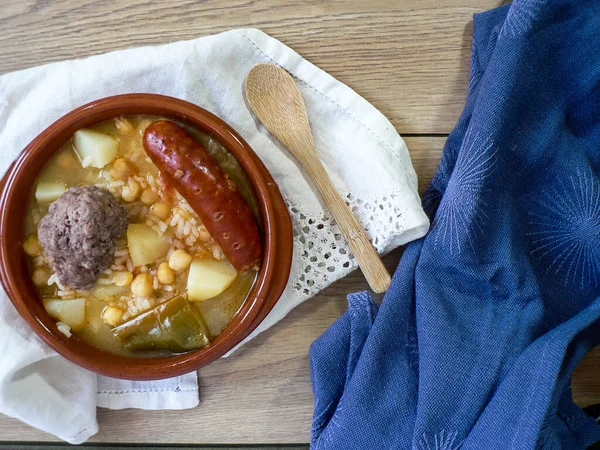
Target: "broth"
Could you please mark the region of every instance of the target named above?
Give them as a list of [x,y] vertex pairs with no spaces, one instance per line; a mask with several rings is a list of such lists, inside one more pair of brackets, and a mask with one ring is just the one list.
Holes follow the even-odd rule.
[[[244,302],[256,278],[255,269],[237,273],[186,200],[164,182],[158,170],[145,153],[142,137],[147,126],[162,117],[137,115],[121,117],[99,123],[88,129],[118,141],[117,158],[100,168],[85,166],[91,161],[76,147],[73,137],[56,152],[40,173],[29,202],[24,227],[24,248],[30,262],[34,284],[48,312],[58,320],[59,330],[68,335],[72,333],[89,344],[107,352],[137,357],[184,351],[205,345],[222,331]],[[51,203],[49,199],[72,186],[95,186],[108,190],[128,214],[128,231],[116,239],[114,257],[110,266],[99,275],[92,290],[79,290],[61,284],[36,235],[40,221],[47,214]],[[216,140],[196,129],[179,123],[212,154],[250,207],[258,224],[258,207],[250,182],[235,158]],[[229,283],[218,295],[192,302],[187,287],[196,280],[189,272],[204,274],[215,273],[215,279],[225,275]],[[135,264],[135,254],[162,253],[145,264]],[[152,290],[149,295],[140,295],[138,279],[147,282],[144,287]],[[207,339],[190,340],[189,334],[195,329]],[[78,314],[83,303],[85,315],[83,323]],[[173,330],[176,323],[185,330]],[[177,261],[181,254],[183,263]]]

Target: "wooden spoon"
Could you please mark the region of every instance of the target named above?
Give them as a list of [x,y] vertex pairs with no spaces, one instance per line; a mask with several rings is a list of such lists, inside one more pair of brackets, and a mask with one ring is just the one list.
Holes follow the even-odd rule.
[[351,248],[372,290],[378,293],[385,292],[391,281],[390,276],[362,228],[336,189],[319,159],[313,139],[303,98],[293,79],[284,69],[272,64],[258,64],[249,73],[246,80],[246,96],[253,111],[266,128],[282,142],[298,160],[315,183]]

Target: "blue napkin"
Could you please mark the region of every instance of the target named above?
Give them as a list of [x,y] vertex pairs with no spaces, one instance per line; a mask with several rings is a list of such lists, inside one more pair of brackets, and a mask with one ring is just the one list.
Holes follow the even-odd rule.
[[349,310],[311,346],[311,368],[315,405],[311,442],[312,449],[398,449],[433,450],[582,449],[600,439],[600,427],[572,403],[569,377],[584,354],[600,340],[600,55],[600,4],[598,0],[578,1],[518,0],[512,4],[475,16],[470,86],[465,110],[445,146],[441,164],[424,197],[424,206],[433,221],[428,236],[408,245],[379,311],[367,292],[349,295]]

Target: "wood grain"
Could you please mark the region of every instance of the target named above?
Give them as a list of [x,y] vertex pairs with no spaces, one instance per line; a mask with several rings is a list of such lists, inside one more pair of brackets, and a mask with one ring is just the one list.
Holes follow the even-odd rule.
[[[418,136],[406,138],[422,191],[436,169],[446,135],[452,129],[463,105],[468,82],[468,66],[471,48],[472,14],[498,5],[501,0],[337,0],[333,1],[307,0],[208,0],[204,1],[178,0],[2,0],[0,4],[0,74],[45,63],[143,45],[155,45],[183,39],[190,39],[239,27],[257,27],[279,39],[319,66],[350,86],[381,110],[403,135],[423,134],[440,136]],[[313,401],[309,378],[308,346],[346,310],[346,293],[368,288],[359,272],[355,272],[290,313],[281,323],[261,335],[227,360],[220,360],[200,371],[201,407],[186,411],[99,410],[100,433],[91,440],[95,442],[210,443],[308,443]],[[573,398],[582,406],[600,403],[600,347],[589,353],[579,366],[573,379]],[[54,441],[53,437],[3,415],[0,419],[0,440]],[[402,253],[400,249],[383,259],[390,271],[395,269]]]
[[467,88],[472,29],[471,20],[473,14],[498,5],[501,0],[375,0],[371,1],[259,0],[154,1],[150,0],[1,0],[0,5],[0,73],[60,60],[91,55],[122,48],[159,44],[217,33],[238,27],[257,27],[285,43],[311,61],[353,88],[383,112],[401,133],[447,133],[452,129],[463,105]]

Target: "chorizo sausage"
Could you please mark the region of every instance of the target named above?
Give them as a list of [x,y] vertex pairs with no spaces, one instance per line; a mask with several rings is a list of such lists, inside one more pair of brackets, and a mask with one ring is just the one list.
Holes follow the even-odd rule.
[[158,120],[149,125],[144,132],[143,143],[145,151],[166,179],[187,201],[200,218],[209,232],[235,268],[240,271],[259,266],[262,256],[262,246],[258,228],[250,208],[236,188],[234,184],[222,170],[213,156],[183,128],[172,122],[165,120]]

